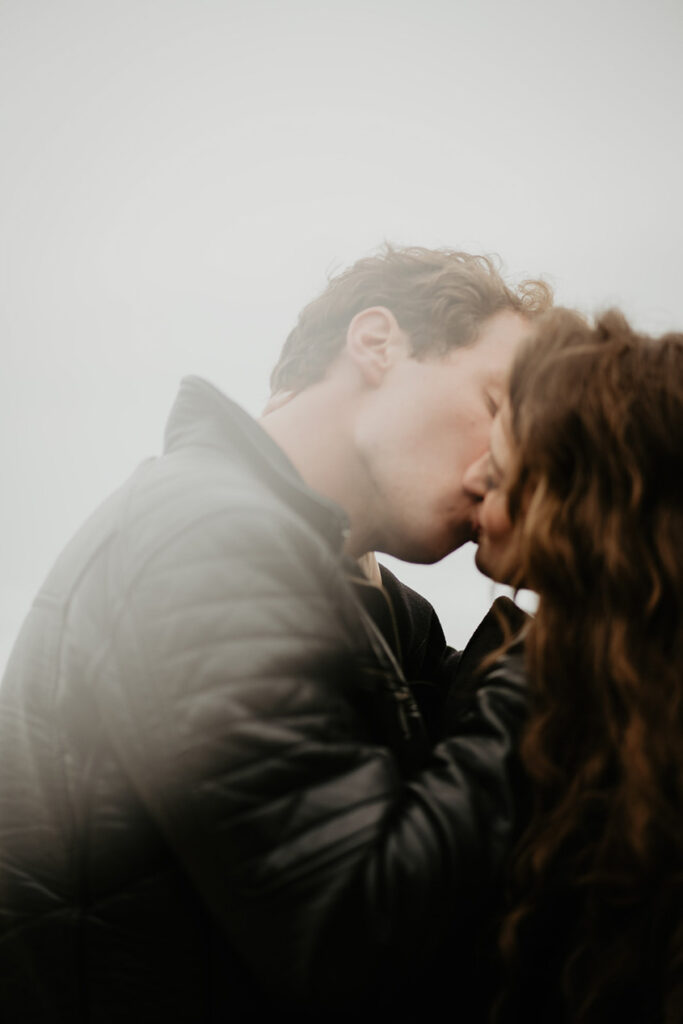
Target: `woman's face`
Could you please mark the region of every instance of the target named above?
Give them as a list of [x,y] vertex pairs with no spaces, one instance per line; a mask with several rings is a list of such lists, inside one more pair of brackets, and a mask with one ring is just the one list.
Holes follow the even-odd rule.
[[476,462],[470,466],[465,477],[465,487],[479,498],[476,538],[478,545],[475,561],[481,572],[500,582],[509,582],[514,567],[513,532],[508,510],[507,490],[508,478],[512,465],[514,451],[511,433],[509,404],[505,402],[497,412],[492,425],[489,450]]

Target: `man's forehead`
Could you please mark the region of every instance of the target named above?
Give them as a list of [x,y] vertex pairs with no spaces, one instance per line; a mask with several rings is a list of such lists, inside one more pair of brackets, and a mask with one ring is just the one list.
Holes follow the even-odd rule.
[[531,324],[527,317],[514,311],[507,310],[499,313],[485,322],[476,340],[469,348],[473,362],[480,367],[482,374],[493,386],[504,387],[514,359],[520,347],[529,335]]
[[505,387],[517,348],[516,344],[489,345],[480,348],[475,344],[450,350],[441,361],[449,364],[464,374],[475,375],[484,385],[500,389]]
[[451,368],[456,377],[466,379],[473,385],[500,393],[505,390],[513,361],[521,345],[529,335],[531,324],[527,317],[513,310],[504,310],[484,321],[476,338],[468,344],[451,348],[444,353],[424,355],[424,361]]

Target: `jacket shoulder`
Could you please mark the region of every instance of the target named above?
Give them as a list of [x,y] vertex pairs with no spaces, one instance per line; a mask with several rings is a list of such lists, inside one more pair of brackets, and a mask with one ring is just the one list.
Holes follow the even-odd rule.
[[177,567],[209,558],[248,552],[251,560],[257,563],[260,553],[292,551],[296,554],[325,561],[325,545],[316,542],[315,534],[294,510],[271,489],[263,478],[243,465],[236,465],[219,453],[210,451],[176,452],[152,461],[137,478],[126,501],[119,506],[112,534],[112,556],[120,586],[125,587],[148,572],[154,563],[171,560]]

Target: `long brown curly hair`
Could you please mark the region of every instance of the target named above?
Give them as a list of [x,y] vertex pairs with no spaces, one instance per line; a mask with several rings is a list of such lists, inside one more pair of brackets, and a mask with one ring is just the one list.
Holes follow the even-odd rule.
[[614,1020],[618,1011],[624,1021],[681,1023],[683,1019],[683,334],[670,334],[655,340],[634,332],[619,312],[608,312],[592,327],[576,313],[557,309],[542,317],[513,368],[510,386],[511,427],[516,453],[508,495],[520,569],[517,581],[539,593],[539,607],[527,635],[526,652],[533,707],[521,750],[530,783],[530,817],[514,858],[511,904],[500,931],[500,945],[510,980],[495,1019],[507,1020],[520,992],[546,987],[545,1004],[554,1021],[586,1022]]

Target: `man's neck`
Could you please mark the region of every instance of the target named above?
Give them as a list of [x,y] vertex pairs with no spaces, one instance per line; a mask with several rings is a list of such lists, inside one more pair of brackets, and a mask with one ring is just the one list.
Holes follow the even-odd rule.
[[258,422],[284,451],[309,487],[341,506],[347,513],[350,523],[350,534],[345,547],[346,553],[355,557],[363,555],[371,546],[367,484],[353,444],[353,424],[354,406],[353,397],[344,392],[343,387],[324,381],[296,394],[289,400],[265,413]]

